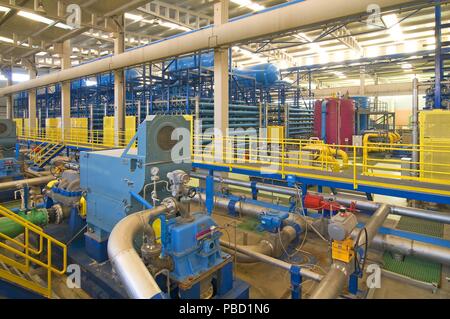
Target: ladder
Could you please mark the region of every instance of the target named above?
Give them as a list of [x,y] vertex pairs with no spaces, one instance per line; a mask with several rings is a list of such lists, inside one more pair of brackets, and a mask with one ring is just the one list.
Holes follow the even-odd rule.
[[61,153],[65,147],[64,145],[60,144],[55,144],[43,142],[34,148],[29,154],[30,158],[34,163],[36,167],[41,168],[45,167],[49,162],[52,159]]
[[[54,274],[59,275],[64,275],[67,268],[67,246],[47,234],[39,227],[4,207],[0,205],[0,218],[7,218],[24,228],[23,235],[16,238],[12,238],[0,231],[0,280],[6,281],[24,289],[38,294],[48,298],[54,297],[52,289],[52,277]],[[62,251],[62,260],[58,264],[63,265],[59,268],[55,267],[55,261],[52,255],[53,249],[58,249]],[[35,269],[41,268],[46,274],[45,280],[31,274],[32,267]],[[30,242],[30,236],[36,236],[37,247],[33,247]]]

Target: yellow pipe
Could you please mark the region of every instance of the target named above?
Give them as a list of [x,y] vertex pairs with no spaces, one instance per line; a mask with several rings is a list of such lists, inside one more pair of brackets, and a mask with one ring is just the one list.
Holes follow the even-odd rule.
[[343,169],[348,167],[349,158],[347,153],[345,151],[337,149],[329,148],[332,155],[339,156],[342,160],[343,163],[342,168]]
[[[323,144],[312,144],[314,145],[309,145],[303,148],[304,150],[315,151],[321,152],[317,160],[322,161],[331,162],[333,166],[333,171],[338,171],[344,169],[348,167],[349,157],[345,151],[332,148],[330,146]],[[339,156],[342,160],[342,167],[339,163],[334,156]]]

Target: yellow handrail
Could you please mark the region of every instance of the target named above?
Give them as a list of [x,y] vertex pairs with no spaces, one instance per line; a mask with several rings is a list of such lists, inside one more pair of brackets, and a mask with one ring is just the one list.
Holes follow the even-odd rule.
[[[52,274],[62,275],[65,274],[67,267],[67,246],[44,232],[42,228],[30,222],[0,205],[0,214],[1,218],[7,218],[12,220],[24,228],[24,241],[21,242],[4,234],[0,233],[1,237],[6,241],[0,241],[0,260],[9,265],[16,268],[25,273],[29,272],[31,262],[32,263],[47,270],[47,284],[43,286],[33,281],[29,280],[5,270],[0,270],[0,278],[7,280],[33,291],[39,293],[48,298],[52,297]],[[55,246],[62,250],[62,268],[55,268],[52,263],[52,251]],[[36,234],[39,238],[40,250],[32,249],[29,239],[31,234]],[[8,252],[17,257],[13,259],[3,252]],[[44,252],[44,240],[46,243],[46,252],[45,256],[41,256]],[[23,259],[23,263],[18,261],[17,256]],[[43,257],[45,261],[38,259]]]
[[[215,137],[210,134],[195,134],[192,128],[192,161],[200,163],[225,166],[230,169],[239,168],[253,170],[259,166],[264,172],[275,173],[285,176],[289,174],[307,174],[319,178],[326,173],[333,171],[333,176],[328,176],[328,180],[347,181],[357,187],[365,176],[418,182],[417,186],[408,185],[409,189],[414,188],[418,190],[422,188],[421,183],[429,183],[450,186],[450,141],[435,141],[420,145],[366,141],[362,146],[326,144],[322,141],[316,140],[282,138],[268,138],[246,135],[220,137]],[[115,132],[115,136],[105,137],[102,130],[87,131],[88,141],[83,141],[77,136],[86,130],[73,128],[66,131],[64,141],[61,133],[56,137],[54,133],[51,140],[69,146],[81,147],[96,150],[116,148],[124,148],[128,143],[129,137],[125,131]],[[375,151],[387,152],[420,152],[420,158],[417,162],[400,158],[385,158]],[[45,128],[37,131],[24,130],[19,138],[40,142],[45,142],[50,140],[46,135]],[[222,160],[218,160],[214,153],[214,146],[222,143],[223,147]],[[436,189],[441,194],[450,194],[448,190]],[[385,182],[385,186],[392,188],[393,182]],[[364,179],[364,184],[369,185],[368,181]],[[378,185],[383,182],[377,181]]]

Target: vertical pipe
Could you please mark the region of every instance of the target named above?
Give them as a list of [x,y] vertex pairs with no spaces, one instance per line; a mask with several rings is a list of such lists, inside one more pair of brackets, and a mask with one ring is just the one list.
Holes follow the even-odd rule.
[[441,7],[440,0],[435,0],[435,95],[434,108],[438,109],[442,108],[441,101],[441,83],[443,75],[443,67],[442,52],[441,48],[442,46],[442,39],[441,37],[442,33],[441,26]]

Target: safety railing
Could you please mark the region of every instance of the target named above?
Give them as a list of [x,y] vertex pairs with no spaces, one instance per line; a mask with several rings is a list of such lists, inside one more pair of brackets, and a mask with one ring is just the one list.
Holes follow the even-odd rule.
[[[25,277],[8,271],[0,269],[0,278],[4,279],[25,288],[38,293],[48,298],[52,298],[52,278],[53,274],[62,275],[66,273],[67,265],[67,246],[45,233],[43,229],[12,212],[6,208],[0,205],[0,218],[7,218],[23,228],[23,234],[22,241],[16,238],[12,238],[0,231],[0,260],[6,264],[17,269],[23,273],[27,274],[30,270],[30,266],[33,265],[40,267],[46,270],[46,281],[43,285]],[[55,248],[61,250],[62,254],[61,268],[56,268],[52,252]],[[36,242],[37,248],[33,247],[30,241],[30,236],[36,236]]]
[[[415,145],[388,143],[368,143],[362,146],[344,145],[330,145],[314,140],[284,139],[270,139],[253,136],[234,136],[219,138],[213,138],[209,135],[196,135],[194,139],[194,146],[192,156],[194,162],[229,167],[230,171],[234,168],[258,170],[262,173],[276,173],[283,176],[291,174],[312,177],[320,177],[340,182],[352,182],[356,190],[359,183],[388,186],[392,188],[394,181],[409,181],[414,183],[404,183],[409,189],[425,187],[423,183],[429,183],[450,186],[450,144]],[[413,153],[417,153],[417,160],[413,161]],[[438,191],[450,195],[450,187],[448,191]],[[370,179],[365,177],[377,177],[381,179]]]
[[93,130],[89,131],[84,128],[72,128],[65,130],[63,135],[61,128],[43,128],[39,129],[25,129],[17,134],[20,140],[33,141],[48,144],[59,144],[78,148],[96,150],[119,148],[124,148],[132,137],[129,133],[124,131],[118,132],[106,130]]
[[[276,138],[272,139],[246,135],[241,135],[218,138],[214,138],[209,135],[194,135],[192,139],[192,158],[194,162],[226,166],[230,168],[260,169],[264,173],[278,173],[282,175],[301,173],[310,177],[328,172],[328,179],[333,179],[340,182],[352,182],[355,188],[365,177],[376,177],[400,181],[411,181],[421,183],[429,183],[450,186],[450,144],[436,142],[419,145],[392,143],[367,142],[364,146],[342,145],[329,145],[317,140],[287,139]],[[88,135],[88,142],[80,140],[76,129],[71,129],[65,137],[64,144],[96,150],[125,147],[130,139],[125,132],[121,132],[105,136],[104,131],[90,131]],[[39,132],[24,132],[21,138],[31,140],[46,142],[62,142],[62,138],[53,138],[41,129]],[[413,153],[417,153],[417,160],[413,161]],[[418,189],[422,186],[418,184],[414,187]],[[366,179],[364,184],[370,184]]]

